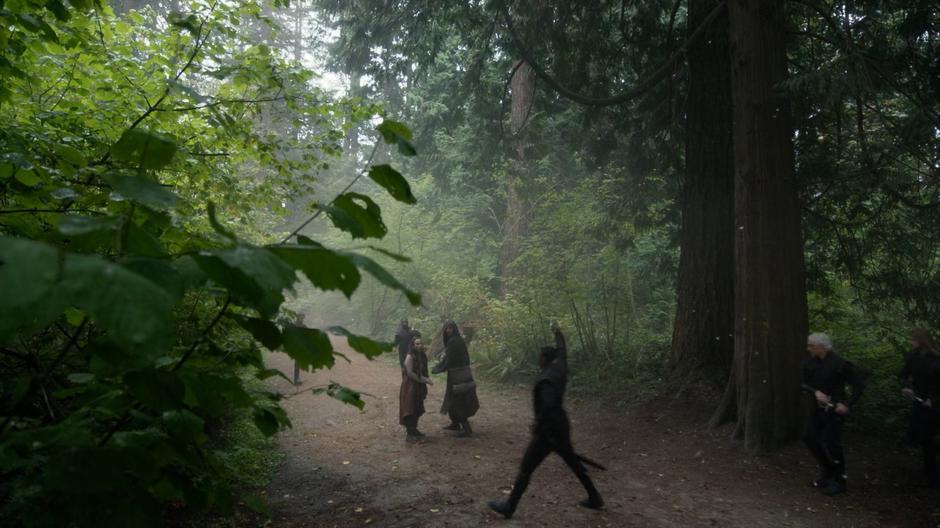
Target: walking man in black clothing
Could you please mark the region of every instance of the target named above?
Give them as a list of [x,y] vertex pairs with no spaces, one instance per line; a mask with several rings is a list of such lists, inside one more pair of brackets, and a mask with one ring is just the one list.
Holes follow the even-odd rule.
[[508,518],[512,517],[519,502],[526,489],[532,474],[542,461],[553,451],[557,453],[573,471],[587,492],[589,497],[579,503],[582,507],[600,510],[605,502],[596,489],[579,457],[574,451],[571,443],[568,417],[563,407],[563,401],[567,378],[566,346],[564,337],[557,324],[553,323],[552,328],[556,342],[556,347],[542,347],[540,361],[541,372],[535,384],[534,395],[535,422],[532,428],[532,437],[523,458],[520,469],[508,501],[492,501],[488,503],[492,509]]
[[[813,485],[827,495],[836,495],[847,491],[844,456],[841,439],[843,421],[863,392],[864,384],[855,367],[835,353],[830,338],[824,333],[815,333],[808,336],[807,347],[810,357],[804,359],[801,367],[802,389],[813,394],[815,402],[803,440],[819,464],[821,471]],[[846,397],[845,383],[852,386],[851,396]]]

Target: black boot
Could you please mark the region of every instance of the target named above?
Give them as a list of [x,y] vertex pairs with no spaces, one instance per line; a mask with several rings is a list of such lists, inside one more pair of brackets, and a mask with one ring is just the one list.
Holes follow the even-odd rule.
[[457,436],[462,438],[472,436],[472,429],[468,421],[460,422],[460,429]]
[[846,481],[844,477],[836,476],[829,483],[822,491],[822,493],[828,496],[832,496],[841,494],[847,492],[847,486]]
[[846,475],[845,471],[846,467],[844,459],[841,455],[841,450],[838,455],[833,457],[834,459],[831,467],[830,480],[829,484],[822,490],[823,494],[830,496],[841,494],[847,491]]
[[452,422],[452,423],[446,426],[442,427],[443,430],[454,431],[459,431],[460,429],[460,424],[456,422]]
[[825,467],[820,468],[818,477],[812,482],[812,486],[819,489],[824,489],[828,487],[831,482],[832,478],[832,473],[830,469]]
[[511,518],[514,513],[516,505],[509,500],[499,501],[494,500],[488,502],[489,507],[494,511],[502,515],[507,519]]
[[598,493],[597,495],[589,496],[589,498],[579,502],[579,505],[585,508],[596,510],[602,510],[604,506],[604,501]]

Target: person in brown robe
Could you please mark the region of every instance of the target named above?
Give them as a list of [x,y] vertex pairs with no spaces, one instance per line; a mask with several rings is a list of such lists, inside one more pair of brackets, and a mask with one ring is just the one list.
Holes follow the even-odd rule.
[[417,429],[418,420],[425,412],[424,403],[427,393],[427,385],[433,385],[433,381],[429,377],[426,350],[421,341],[420,334],[416,333],[405,357],[402,367],[402,381],[400,391],[400,424],[406,427],[406,441],[414,442],[425,435]]
[[479,401],[477,395],[476,386],[470,366],[470,360],[466,344],[455,322],[448,321],[443,328],[443,337],[445,348],[441,359],[431,372],[436,373],[447,372],[447,382],[444,399],[440,412],[449,416],[452,423],[443,429],[457,431],[458,437],[467,437],[473,433],[468,419],[473,416],[479,409]]

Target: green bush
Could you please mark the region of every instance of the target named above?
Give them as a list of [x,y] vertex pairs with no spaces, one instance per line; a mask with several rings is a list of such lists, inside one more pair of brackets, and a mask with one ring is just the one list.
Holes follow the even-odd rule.
[[[421,298],[373,260],[357,252],[333,250],[298,232],[321,213],[348,237],[379,240],[386,232],[380,209],[371,197],[350,191],[322,201],[287,233],[282,204],[295,194],[312,191],[310,177],[338,155],[349,129],[376,114],[377,108],[354,99],[337,99],[309,85],[314,73],[282,59],[263,39],[273,32],[260,3],[193,2],[190,12],[158,16],[148,9],[117,15],[98,2],[6,2],[0,12],[3,36],[0,53],[0,267],[0,471],[0,524],[7,526],[156,526],[167,506],[230,513],[236,501],[233,487],[268,462],[245,453],[259,454],[262,440],[290,423],[275,394],[247,381],[281,374],[264,366],[261,348],[282,349],[307,370],[332,366],[335,354],[326,332],[279,319],[283,303],[302,273],[314,287],[351,297],[366,275],[418,305]],[[367,165],[354,179],[368,179],[403,204],[416,202],[405,179],[388,165]],[[374,150],[414,155],[409,129],[387,118],[376,127]],[[391,347],[332,328],[362,354],[372,358]],[[336,387],[328,394],[360,406],[355,392]],[[256,433],[243,437],[249,419]]]

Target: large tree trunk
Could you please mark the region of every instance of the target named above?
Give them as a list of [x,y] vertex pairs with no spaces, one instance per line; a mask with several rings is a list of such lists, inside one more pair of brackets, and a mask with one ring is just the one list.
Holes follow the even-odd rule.
[[[677,306],[672,339],[672,360],[674,377],[683,382],[703,380],[718,386],[726,380],[733,356],[734,302],[733,292],[734,220],[734,167],[733,163],[731,79],[727,14],[723,13],[708,26],[707,33],[688,51],[689,87],[686,115],[686,171],[682,197],[681,247],[677,291]],[[688,29],[694,31],[714,8],[713,0],[688,0]]]
[[735,435],[743,438],[748,452],[767,452],[797,437],[800,428],[799,393],[799,362],[804,351],[807,325],[803,251],[797,181],[794,172],[794,160],[788,104],[777,87],[786,76],[783,0],[731,0],[728,5],[731,49],[735,180],[735,349],[732,373],[725,400],[713,423],[736,417]]
[[512,278],[514,274],[513,265],[515,260],[520,254],[522,242],[528,232],[528,222],[529,206],[525,190],[529,169],[527,157],[528,135],[525,130],[532,108],[535,86],[535,73],[527,63],[521,61],[514,66],[514,71],[510,86],[511,92],[511,106],[510,120],[512,153],[507,177],[506,212],[502,234],[503,238],[499,259],[500,294],[504,295],[510,290]]

